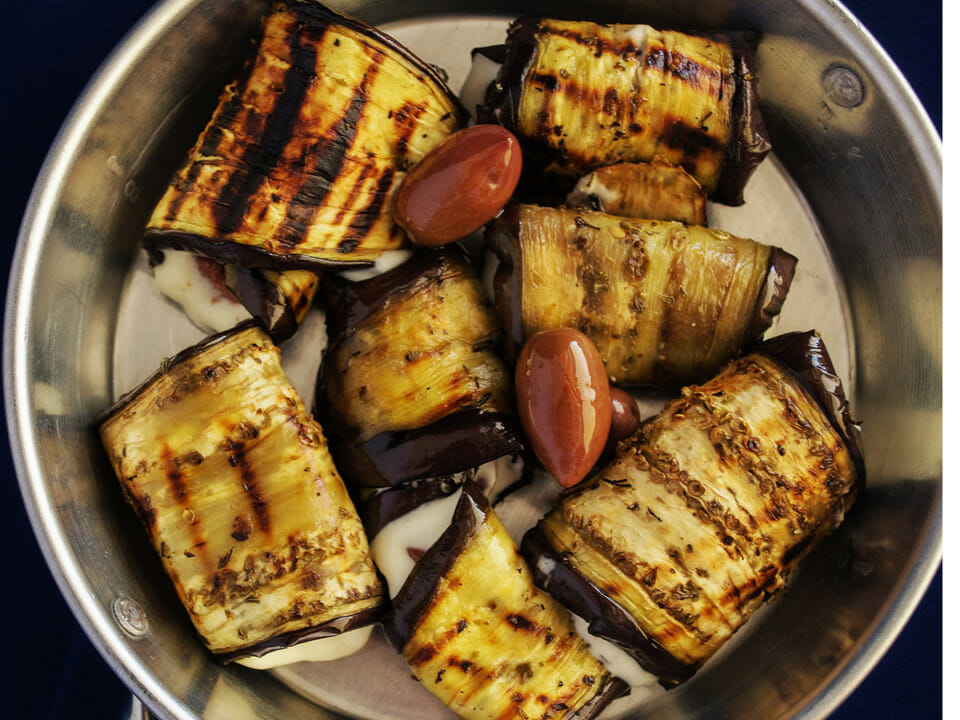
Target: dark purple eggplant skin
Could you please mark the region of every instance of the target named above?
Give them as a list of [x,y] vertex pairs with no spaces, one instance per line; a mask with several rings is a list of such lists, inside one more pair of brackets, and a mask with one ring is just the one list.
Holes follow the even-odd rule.
[[420,559],[393,600],[392,608],[384,618],[383,625],[387,636],[399,653],[411,639],[422,615],[429,609],[440,581],[449,571],[455,561],[476,533],[491,510],[488,502],[475,484],[468,482],[463,484],[463,492],[458,502],[450,525]]
[[[591,634],[611,641],[632,656],[643,669],[657,676],[661,684],[668,689],[690,678],[697,668],[680,662],[658,643],[646,635],[630,614],[615,601],[571,566],[567,559],[567,554],[556,550],[538,528],[534,527],[525,534],[521,546],[521,552],[533,571],[535,584],[551,595],[566,608],[587,621]],[[551,567],[549,572],[542,571],[545,564]]]
[[858,477],[858,494],[865,487],[866,475],[860,428],[860,423],[853,418],[842,384],[822,337],[815,329],[809,331],[785,333],[768,339],[756,345],[753,350],[765,354],[775,360],[799,379],[803,387],[814,397],[846,444],[855,465]]
[[750,177],[772,148],[769,136],[760,111],[760,104],[757,84],[756,51],[760,38],[759,33],[747,31],[723,33],[725,39],[730,43],[735,63],[736,90],[733,103],[733,112],[735,132],[732,141],[727,148],[714,199],[719,202],[735,206],[744,204],[743,191]]
[[253,317],[257,318],[275,343],[279,344],[293,336],[299,327],[296,311],[291,307],[275,285],[267,281],[259,270],[235,265],[224,265],[224,279],[226,285],[236,296]]
[[288,648],[305,642],[338,635],[362,627],[376,623],[381,617],[385,610],[385,604],[348,616],[334,619],[320,625],[273,637],[261,643],[234,651],[216,655],[218,661],[225,664],[251,657],[261,657],[273,651]]
[[274,253],[259,247],[224,241],[217,241],[194,234],[153,228],[145,230],[141,241],[144,248],[148,253],[167,249],[184,251],[210,258],[224,264],[232,264],[245,267],[269,269],[278,271],[291,270],[310,270],[318,273],[373,266],[372,260],[333,260],[299,254],[282,254]]
[[507,415],[476,410],[462,410],[429,425],[418,429],[382,433],[359,445],[348,441],[338,441],[338,453],[344,460],[337,465],[345,468],[345,474],[353,486],[371,488],[395,486],[417,479],[448,475],[466,470],[502,456],[519,454],[524,448],[522,432],[516,418]]
[[765,282],[757,299],[752,321],[746,335],[748,343],[758,340],[771,325],[775,317],[780,313],[793,280],[798,259],[794,256],[778,247],[772,246],[771,250]]
[[375,494],[360,505],[360,514],[369,540],[372,541],[381,530],[391,522],[427,503],[453,494],[470,478],[465,474],[421,479],[395,487],[387,488]]
[[[730,44],[734,59],[736,88],[732,105],[734,132],[725,152],[717,187],[711,200],[738,207],[744,203],[743,191],[750,177],[772,148],[760,110],[755,55],[760,35],[751,31],[700,33]],[[478,108],[479,121],[497,123],[514,132],[517,124],[517,115],[527,70],[536,48],[536,37],[541,19],[534,17],[520,17],[510,25],[505,49],[501,51],[495,46],[475,49],[492,58],[503,56],[501,70],[488,89],[484,104]],[[541,171],[554,159],[551,153],[533,139],[520,138],[525,161],[524,177],[534,183],[546,184],[554,194],[565,186],[574,184],[566,180],[543,178]]]
[[493,285],[493,302],[504,330],[503,347],[506,357],[515,359],[524,342],[523,322],[521,305],[522,295],[521,281],[522,275],[522,253],[520,247],[519,233],[521,232],[518,206],[511,203],[494,222],[487,226],[485,237],[487,247],[496,257],[499,263],[494,274]]

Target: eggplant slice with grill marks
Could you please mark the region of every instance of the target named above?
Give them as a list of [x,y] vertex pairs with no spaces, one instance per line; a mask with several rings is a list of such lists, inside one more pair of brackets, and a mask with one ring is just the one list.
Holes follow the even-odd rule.
[[337,635],[374,623],[383,608],[384,598],[361,521],[332,460],[321,428],[309,415],[281,369],[278,351],[263,330],[250,321],[181,352],[138,388],[123,397],[100,421],[101,438],[125,494],[140,518],[191,619],[207,647],[222,660],[243,662],[313,640],[321,656]]
[[264,20],[262,41],[244,76],[226,88],[213,117],[161,199],[147,225],[143,241],[148,250],[171,248],[208,256],[225,263],[278,271],[296,269],[318,271],[369,264],[385,251],[406,245],[405,235],[392,219],[390,198],[407,171],[441,140],[464,125],[468,116],[439,73],[393,39],[355,19],[342,16],[315,2],[278,2]]
[[480,109],[481,117],[503,124],[521,139],[529,177],[542,173],[563,177],[580,175],[598,167],[625,162],[646,162],[659,155],[689,171],[713,200],[740,205],[745,184],[771,147],[758,108],[753,52],[758,38],[750,33],[683,34],[642,25],[606,25],[538,18],[519,18],[509,28],[504,62]]
[[600,168],[582,177],[566,199],[567,207],[590,209],[613,215],[644,219],[677,221],[688,225],[707,226],[707,198],[699,184],[689,173],[658,156],[649,163],[621,163]]
[[153,249],[147,255],[159,288],[165,295],[179,305],[196,326],[209,333],[226,331],[248,317],[256,318],[278,344],[295,334],[311,305],[319,283],[317,274],[304,270],[273,271],[220,263],[210,258],[182,251]]
[[[500,458],[519,456],[523,449],[520,428],[514,416],[512,378],[495,350],[500,336],[500,323],[471,266],[457,246],[436,251],[422,250],[405,263],[373,279],[343,287],[333,295],[328,320],[329,347],[320,370],[317,405],[324,412],[334,454],[352,489],[396,487],[418,479],[477,473],[477,468]],[[512,468],[499,468],[511,475],[523,466],[515,462]]]
[[715,230],[674,222],[634,219],[587,211],[520,205],[510,207],[487,229],[486,242],[499,261],[493,277],[495,303],[506,330],[508,353],[515,355],[526,339],[538,331],[564,327],[578,328],[594,342],[604,361],[611,382],[623,385],[675,385],[704,379],[764,333],[781,308],[793,276],[796,259],[785,251]]
[[[468,480],[457,493],[441,501],[443,523],[434,541],[421,553],[400,588],[391,588],[394,606],[383,626],[419,681],[461,718],[595,718],[611,700],[628,692],[625,682],[613,676],[590,652],[588,645],[577,633],[570,616],[553,598],[535,587],[528,567],[481,491]],[[393,536],[383,539],[387,545],[396,544]],[[379,536],[373,536],[375,554]]]
[[534,568],[538,584],[590,622],[591,631],[621,644],[666,686],[681,682],[705,662],[767,598],[779,590],[805,554],[838,526],[856,498],[864,479],[858,429],[851,419],[844,393],[819,336],[812,332],[784,335],[760,346],[758,351],[734,361],[704,385],[688,387],[631,439],[620,444],[614,462],[565,495],[558,504],[523,540],[523,552]]

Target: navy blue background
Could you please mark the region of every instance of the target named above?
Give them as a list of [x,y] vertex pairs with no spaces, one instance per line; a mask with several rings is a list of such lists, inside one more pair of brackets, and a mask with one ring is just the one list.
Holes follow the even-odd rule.
[[[151,4],[148,0],[35,0],[6,4],[0,31],[0,65],[6,77],[0,99],[0,224],[0,279],[4,291],[19,225],[33,182],[45,155],[69,109],[101,62]],[[4,591],[0,597],[0,644],[3,648],[0,676],[0,715],[5,718],[103,720],[126,717],[130,695],[86,638],[58,591],[36,543],[20,497],[8,445],[0,441],[0,546],[4,553]],[[942,584],[939,572],[923,601],[897,642],[860,688],[835,713],[832,720],[941,717],[942,687]],[[940,1],[847,0],[846,5],[863,21],[908,78],[937,127],[942,128],[942,26]]]

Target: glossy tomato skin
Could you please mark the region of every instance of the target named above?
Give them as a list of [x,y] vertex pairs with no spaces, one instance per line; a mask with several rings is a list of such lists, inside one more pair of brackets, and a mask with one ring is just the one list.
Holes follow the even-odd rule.
[[522,164],[519,142],[514,135],[504,128],[496,125],[476,125],[454,133],[434,148],[406,175],[393,199],[393,214],[396,221],[416,244],[430,246],[443,245],[465,237],[493,219],[509,200],[519,180]]
[[594,345],[585,335],[574,329],[564,328],[537,333],[526,342],[520,354],[516,370],[516,392],[520,419],[534,452],[544,466],[562,486],[569,487],[581,481],[594,465],[604,449],[609,433],[612,415],[608,379],[602,360]]

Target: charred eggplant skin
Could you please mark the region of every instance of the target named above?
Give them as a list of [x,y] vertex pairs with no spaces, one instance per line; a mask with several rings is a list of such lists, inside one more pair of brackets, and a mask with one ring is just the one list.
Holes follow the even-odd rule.
[[226,285],[267,331],[275,343],[280,343],[294,336],[311,305],[318,286],[318,277],[309,271],[287,271],[281,273],[227,264],[224,268],[224,277]]
[[469,409],[457,412],[425,427],[381,433],[362,443],[336,442],[338,465],[350,468],[348,472],[352,487],[373,488],[395,487],[414,480],[451,475],[477,466],[501,456],[519,454],[524,450],[523,435],[516,418],[510,415]]
[[277,349],[263,330],[253,321],[213,336],[168,360],[144,383],[122,397],[100,420],[101,438],[125,496],[136,511],[202,640],[223,661],[261,655],[279,648],[346,631],[376,621],[384,606],[382,589],[370,556],[363,527],[329,454],[321,428],[312,420],[283,374]]
[[[450,526],[424,554],[394,600],[393,608],[383,624],[389,639],[409,663],[416,676],[462,718],[521,717],[594,719],[612,700],[626,693],[629,688],[590,655],[565,612],[548,596],[536,590],[528,569],[480,490],[469,481],[464,485]],[[518,643],[518,650],[512,653],[506,643]],[[475,569],[465,566],[471,562],[484,563]]]
[[[765,599],[779,591],[802,557],[842,521],[864,484],[858,433],[842,388],[819,336],[812,332],[776,337],[748,356],[731,362],[712,381],[688,388],[659,415],[645,423],[636,437],[621,444],[614,462],[566,495],[524,540],[522,551],[538,572],[537,581],[567,606],[582,612],[599,634],[618,641],[667,686],[692,673],[744,624]],[[629,630],[631,619],[640,631]]]
[[264,20],[258,51],[236,83],[227,87],[212,118],[154,210],[142,238],[146,248],[188,250],[229,264],[275,270],[323,270],[369,264],[385,251],[404,246],[407,238],[391,217],[391,197],[404,176],[434,145],[465,124],[468,115],[437,71],[389,37],[358,20],[337,14],[317,2],[276,2]]
[[[759,37],[754,33],[712,33],[702,36],[688,36],[678,33],[660,33],[644,26],[608,26],[526,17],[515,20],[508,31],[504,63],[496,79],[489,87],[485,105],[481,109],[481,120],[501,123],[520,137],[531,176],[545,172],[555,175],[579,174],[610,163],[650,161],[657,151],[690,171],[714,200],[733,205],[743,204],[743,189],[752,172],[770,150],[769,140],[759,111],[753,55]],[[678,93],[692,93],[700,110],[672,109],[662,118],[648,117],[645,106],[650,89],[639,97],[631,82],[619,87],[612,78],[603,86],[580,87],[580,81],[592,74],[582,69],[599,63],[605,55],[613,65],[636,75],[642,88],[676,83]],[[595,103],[571,102],[569,114],[583,113],[583,117],[567,117],[551,110],[551,97],[597,98]],[[569,60],[569,49],[577,57],[578,70],[551,67],[549,57],[561,44],[564,50],[556,55]],[[648,48],[650,33],[665,37]],[[593,77],[616,78],[619,73],[597,72]],[[525,107],[529,102],[542,109],[535,113]],[[612,119],[604,126],[601,113]],[[530,118],[541,118],[534,125]]]
[[781,309],[793,277],[796,258],[785,251],[719,231],[672,222],[617,217],[597,212],[514,204],[487,229],[486,243],[499,261],[493,283],[494,301],[506,332],[506,353],[512,357],[534,332],[561,327],[574,327],[588,336],[601,352],[611,381],[619,384],[674,386],[703,379],[761,336]]

